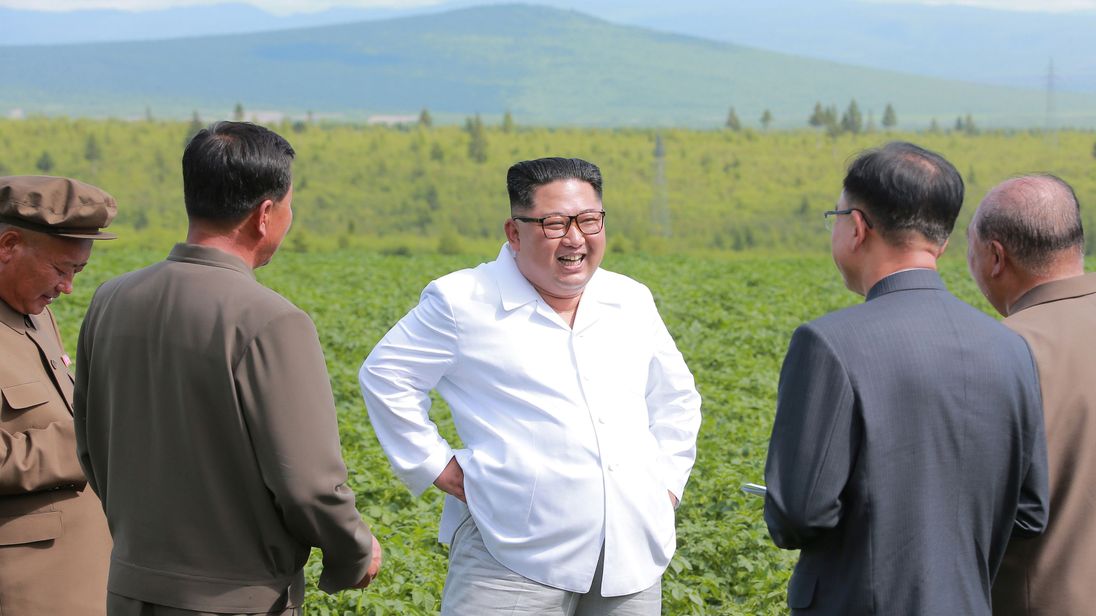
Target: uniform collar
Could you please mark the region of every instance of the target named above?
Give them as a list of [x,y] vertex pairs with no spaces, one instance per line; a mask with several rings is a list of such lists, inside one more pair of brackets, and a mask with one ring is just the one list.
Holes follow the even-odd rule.
[[179,262],[198,264],[237,271],[255,279],[254,271],[240,258],[213,247],[187,243],[177,243],[166,259]]
[[1082,275],[1048,282],[1032,288],[1020,297],[1008,310],[1010,316],[1027,308],[1037,305],[1096,293],[1096,273],[1090,273]]
[[25,334],[28,329],[35,330],[36,328],[33,321],[29,316],[19,312],[12,308],[5,302],[0,299],[0,322],[7,326],[19,334]]
[[924,268],[919,268],[900,271],[889,275],[880,280],[871,288],[866,297],[867,302],[886,294],[901,291],[920,289],[947,290],[937,271]]

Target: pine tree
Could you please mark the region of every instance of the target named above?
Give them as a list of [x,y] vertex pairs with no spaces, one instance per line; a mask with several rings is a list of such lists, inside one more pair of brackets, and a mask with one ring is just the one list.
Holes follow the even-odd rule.
[[84,158],[89,162],[94,163],[100,160],[102,156],[101,149],[94,134],[89,134],[85,143]]
[[852,99],[842,116],[840,125],[842,130],[848,132],[857,134],[863,131],[863,118],[855,99]]
[[433,123],[432,117],[427,108],[423,108],[419,115],[418,121],[418,125],[424,128],[430,128]]
[[808,125],[814,128],[820,128],[826,125],[826,112],[820,102],[815,103],[813,111],[808,120]]
[[966,134],[971,135],[975,135],[979,132],[976,126],[972,116],[969,112],[965,117],[964,122],[964,130]]
[[931,120],[928,131],[931,133],[940,133],[940,127],[935,116]]
[[478,163],[484,163],[487,159],[487,142],[485,128],[478,112],[474,117],[467,120],[465,127],[470,136],[468,151],[468,157]]
[[52,157],[48,151],[43,151],[36,163],[37,169],[44,173],[48,174],[54,167],[54,162]]
[[729,108],[729,110],[724,127],[736,132],[742,130],[741,122],[733,106]]
[[882,126],[886,129],[893,129],[897,124],[897,119],[895,111],[893,107],[890,103],[887,103],[882,119]]
[[764,130],[768,129],[773,120],[773,116],[769,109],[765,109],[760,119],[761,124]]
[[508,109],[504,114],[501,124],[501,130],[505,133],[510,133],[514,131],[515,125],[511,112]]
[[233,120],[237,122],[242,122],[245,118],[245,112],[243,107],[241,103],[237,102],[234,108],[233,115]]
[[187,141],[191,138],[205,127],[203,124],[197,109],[193,113],[192,118],[188,126]]

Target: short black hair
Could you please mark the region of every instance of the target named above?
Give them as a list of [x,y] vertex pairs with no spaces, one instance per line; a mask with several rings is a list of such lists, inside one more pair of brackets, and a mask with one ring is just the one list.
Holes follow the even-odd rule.
[[845,196],[868,212],[872,224],[889,244],[900,244],[908,240],[912,231],[941,246],[951,233],[963,202],[964,192],[963,180],[955,167],[940,155],[908,142],[891,142],[880,148],[869,150],[859,155],[849,166],[844,182]]
[[537,188],[555,181],[573,179],[589,183],[595,191],[600,201],[602,197],[602,176],[599,168],[592,163],[578,158],[549,157],[515,163],[509,169],[506,177],[511,209],[528,209],[533,207],[533,194]]
[[972,222],[977,238],[985,242],[998,240],[1019,264],[1031,270],[1042,270],[1064,251],[1075,251],[1079,257],[1084,255],[1084,233],[1078,197],[1071,185],[1053,174],[1036,174],[1015,178],[987,194],[982,206]]
[[229,222],[243,219],[265,200],[280,200],[287,194],[292,182],[291,165],[296,153],[288,142],[278,134],[264,127],[252,123],[221,121],[201,130],[189,141],[182,158],[184,198],[188,216],[198,219]]

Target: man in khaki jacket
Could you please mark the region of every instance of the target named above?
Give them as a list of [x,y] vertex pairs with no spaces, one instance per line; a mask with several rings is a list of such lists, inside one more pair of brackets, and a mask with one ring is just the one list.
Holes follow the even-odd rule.
[[1006,317],[1004,323],[1026,338],[1036,361],[1044,404],[1051,500],[1049,525],[1042,537],[1011,541],[992,589],[994,615],[1089,615],[1096,609],[1096,521],[1092,513],[1096,497],[1096,386],[1096,274],[1084,273],[1084,240],[1078,201],[1071,187],[1056,176],[1040,175],[1012,178],[988,192],[968,228],[968,260],[972,276],[995,309]]
[[72,412],[73,381],[56,322],[48,305],[62,293],[71,293],[73,278],[87,263],[94,240],[115,238],[99,229],[108,225],[116,212],[115,200],[101,189],[67,178],[39,176],[0,177],[0,392],[0,613],[4,616],[78,616],[104,614],[110,536],[97,498],[88,488],[76,456]]
[[222,122],[196,134],[183,155],[184,196],[190,225],[186,243],[178,244],[164,261],[106,282],[95,294],[84,321],[78,347],[75,411],[78,453],[91,485],[100,496],[114,537],[107,602],[110,614],[299,614],[304,596],[303,567],[313,546],[324,552],[320,589],[329,592],[368,585],[380,566],[380,548],[358,513],[341,456],[335,406],[315,326],[303,311],[256,281],[252,270],[269,262],[291,225],[291,146],[277,134],[254,124]]

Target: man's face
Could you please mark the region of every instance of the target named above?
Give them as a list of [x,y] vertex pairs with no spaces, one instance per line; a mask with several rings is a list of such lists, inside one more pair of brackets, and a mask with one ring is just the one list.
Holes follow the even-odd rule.
[[1000,314],[1006,314],[1001,292],[991,275],[994,263],[994,258],[991,245],[987,242],[983,242],[976,234],[973,221],[968,228],[967,239],[968,239],[967,258],[968,268],[972,277],[982,293]]
[[286,194],[281,200],[275,201],[270,211],[267,226],[266,248],[263,257],[258,265],[265,265],[270,261],[287,234],[292,222],[293,214],[291,203],[293,194],[293,189],[291,185]]
[[71,294],[73,280],[76,274],[82,271],[88,261],[92,248],[92,240],[64,238],[20,230],[9,230],[0,235],[0,298],[16,311],[30,315],[37,315],[62,293]]
[[[851,247],[854,240],[855,221],[851,218],[856,214],[837,215],[832,223],[831,238],[831,254],[837,268],[843,277],[846,287],[855,292],[860,292],[851,285],[853,260]],[[846,194],[842,192],[836,204],[834,209],[838,211],[849,210],[852,206],[849,202]]]
[[[573,221],[563,238],[547,239],[539,223],[507,220],[506,231],[510,245],[515,252],[518,269],[545,298],[572,298],[580,295],[603,259],[605,247],[605,229],[594,235],[584,235]],[[573,216],[585,211],[599,211],[603,206],[593,187],[586,181],[569,179],[555,181],[538,187],[533,194],[533,208],[516,213],[522,217],[539,218],[555,214]]]

